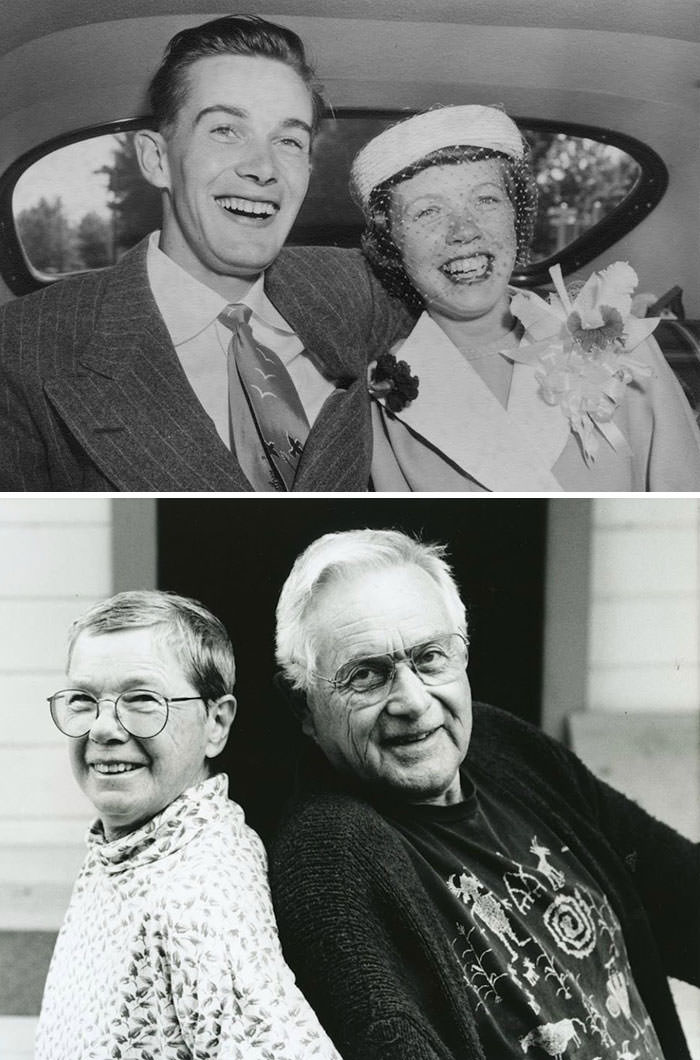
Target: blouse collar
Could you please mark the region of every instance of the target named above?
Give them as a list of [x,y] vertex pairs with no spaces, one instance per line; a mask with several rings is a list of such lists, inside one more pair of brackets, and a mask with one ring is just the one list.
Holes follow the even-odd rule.
[[196,837],[212,818],[217,817],[228,800],[228,777],[224,774],[219,774],[187,789],[156,816],[134,831],[110,841],[106,839],[102,823],[99,819],[91,825],[87,835],[88,850],[102,865],[106,872],[112,874],[150,864],[180,849]]

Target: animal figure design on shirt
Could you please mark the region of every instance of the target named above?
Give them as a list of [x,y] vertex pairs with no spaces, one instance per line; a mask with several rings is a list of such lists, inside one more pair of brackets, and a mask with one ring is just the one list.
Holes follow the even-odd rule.
[[548,848],[538,843],[537,837],[533,836],[529,851],[538,857],[537,871],[541,872],[547,879],[554,890],[559,890],[564,886],[565,880],[564,874],[549,863],[547,859],[551,852]]
[[530,958],[525,958],[524,962],[525,976],[530,985],[534,986],[539,981],[540,976],[534,963]]
[[564,1019],[555,1023],[545,1024],[535,1028],[519,1041],[524,1054],[533,1046],[538,1047],[556,1060],[562,1060],[567,1049],[569,1042],[573,1041],[575,1045],[579,1045],[581,1041],[573,1024],[578,1023],[585,1029],[585,1025],[579,1019]]
[[518,956],[511,942],[520,947],[525,946],[530,939],[518,940],[505,912],[509,905],[508,901],[499,901],[490,891],[485,894],[480,893],[483,886],[472,874],[461,873],[457,882],[456,873],[448,879],[448,885],[452,893],[468,906],[472,902],[472,912],[475,919],[478,917],[499,939],[508,951],[512,960]]

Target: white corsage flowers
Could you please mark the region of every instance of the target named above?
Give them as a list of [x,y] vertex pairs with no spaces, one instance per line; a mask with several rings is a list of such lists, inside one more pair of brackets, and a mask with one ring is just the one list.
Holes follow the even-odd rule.
[[581,443],[584,459],[588,465],[595,462],[601,433],[616,450],[628,444],[612,421],[615,411],[624,399],[627,386],[650,375],[652,369],[630,354],[652,333],[659,318],[638,318],[632,315],[632,294],[638,283],[638,276],[628,263],[618,262],[591,276],[585,283],[565,287],[559,265],[549,270],[556,290],[547,301],[533,293],[519,292],[511,300],[511,310],[525,328],[525,342],[517,351],[508,351],[509,358],[535,367],[542,397],[549,405],[559,405]]

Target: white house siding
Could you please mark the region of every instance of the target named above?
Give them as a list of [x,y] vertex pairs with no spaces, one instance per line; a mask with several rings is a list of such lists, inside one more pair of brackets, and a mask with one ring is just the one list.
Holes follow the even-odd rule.
[[66,740],[51,722],[45,697],[63,685],[66,635],[69,623],[92,603],[112,591],[112,507],[109,499],[9,498],[0,501],[0,769],[0,928],[54,926],[65,901],[65,882],[80,862],[84,832],[92,809],[75,784],[67,762]]
[[594,500],[593,507],[589,623],[588,710],[627,712],[699,711],[700,702],[700,504],[693,498]]
[[[572,716],[570,727],[574,748],[595,772],[658,817],[696,841],[700,841],[700,506],[696,499],[651,497],[635,499],[598,499],[593,502],[590,539],[586,683],[585,708]],[[671,983],[693,1059],[700,1060],[700,990],[683,983]]]

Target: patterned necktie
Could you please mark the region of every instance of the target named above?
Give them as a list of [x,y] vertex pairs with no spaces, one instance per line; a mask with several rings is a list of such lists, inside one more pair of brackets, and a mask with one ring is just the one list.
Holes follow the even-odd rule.
[[231,304],[224,309],[217,319],[233,333],[228,352],[229,402],[232,445],[235,437],[236,403],[231,383],[232,373],[237,373],[265,456],[270,465],[273,488],[291,491],[298,464],[309,432],[309,424],[298,394],[290,376],[279,357],[272,351],[256,342],[249,324],[251,309],[245,305]]

